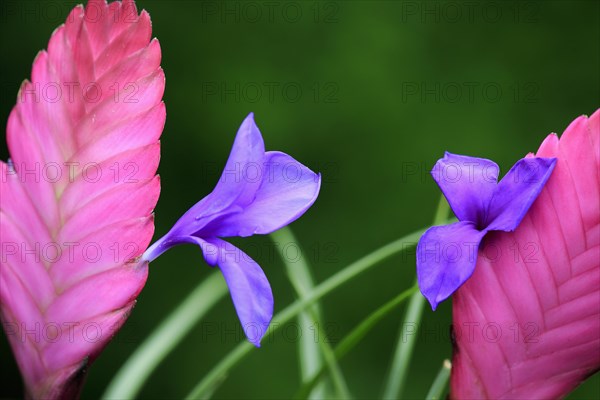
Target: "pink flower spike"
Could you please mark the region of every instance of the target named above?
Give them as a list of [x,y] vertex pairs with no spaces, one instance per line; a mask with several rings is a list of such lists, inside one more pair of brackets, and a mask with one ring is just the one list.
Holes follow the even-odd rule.
[[600,109],[590,117],[582,116],[571,123],[560,139],[554,133],[548,136],[538,150],[536,157],[556,157],[558,161],[552,175],[515,232],[494,232],[480,249],[475,270],[472,276],[453,296],[453,335],[455,342],[451,378],[451,399],[548,399],[563,398],[600,367]]
[[8,163],[0,162],[0,309],[2,322],[23,377],[27,397],[51,399],[77,397],[87,368],[125,321],[148,277],[147,263],[138,262],[154,233],[153,210],[159,197],[160,183],[156,174],[160,153],[159,139],[165,123],[165,105],[161,102],[166,81],[160,65],[161,50],[157,39],[151,40],[150,16],[144,10],[139,15],[133,0],[108,4],[103,0],[90,0],[86,7],[78,6],[71,11],[65,23],[52,34],[46,51],[40,52],[33,63],[31,81],[23,82],[7,124],[7,141],[11,157]]

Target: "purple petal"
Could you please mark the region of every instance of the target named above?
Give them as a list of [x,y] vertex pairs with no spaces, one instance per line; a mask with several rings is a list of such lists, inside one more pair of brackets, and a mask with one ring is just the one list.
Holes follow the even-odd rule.
[[193,236],[175,236],[171,234],[167,234],[150,247],[143,255],[144,261],[151,262],[165,251],[174,246],[186,243],[196,244],[202,249],[203,255],[207,263],[212,266],[219,266],[229,288],[231,296],[243,329],[248,340],[256,346],[260,348],[260,341],[267,331],[273,312],[273,295],[268,281],[259,265],[245,253],[229,243],[217,238],[211,238],[205,239]]
[[265,153],[265,148],[262,136],[254,120],[254,114],[250,113],[245,119],[239,129],[226,165],[217,185],[213,193],[218,194],[217,198],[213,199],[212,207],[221,209],[226,206],[215,207],[214,202],[216,199],[223,200],[222,205],[228,205],[237,199],[239,201],[249,201],[253,196],[259,184],[258,180],[253,179],[252,174],[256,169],[261,167]]
[[549,158],[532,157],[519,160],[503,178],[498,185],[490,203],[486,224],[488,230],[514,231],[521,221],[524,216],[539,194],[552,172],[556,163],[556,158]]
[[240,128],[224,172],[214,191],[187,211],[166,235],[153,244],[143,255],[143,261],[151,262],[168,249],[179,244],[190,241],[189,237],[213,237],[246,236],[254,234],[268,234],[292,222],[303,214],[315,201],[319,192],[321,180],[320,176],[286,154],[279,152],[264,152],[264,145],[261,135],[250,113]]
[[496,187],[499,170],[497,164],[490,160],[453,154],[446,152],[444,157],[437,162],[431,172],[432,176],[439,186],[458,219],[462,221],[471,221],[477,224],[483,223],[485,212]]
[[260,172],[260,185],[252,201],[248,204],[243,204],[238,200],[235,208],[216,219],[202,229],[201,236],[219,237],[240,236],[249,236],[255,234],[268,234],[294,221],[307,211],[315,201],[320,190],[321,177],[285,153],[277,152],[267,152],[264,161],[263,168]]
[[180,235],[191,235],[199,230],[217,214],[222,212],[236,203],[245,204],[252,200],[261,182],[254,177],[255,172],[261,169],[264,162],[265,151],[263,138],[255,122],[253,112],[245,118],[239,129],[228,160],[221,176],[215,188],[211,193],[188,210],[173,227],[172,231]]
[[194,237],[181,238],[182,241],[198,244],[202,248],[203,254],[207,263],[212,266],[218,265],[228,285],[232,299],[243,329],[248,340],[256,346],[260,348],[260,342],[267,330],[273,314],[273,297],[269,282],[259,265],[245,253],[233,245],[218,238],[202,239]]
[[478,231],[472,222],[459,222],[450,225],[433,227],[427,230],[420,239],[417,248],[417,274],[419,287],[422,293],[428,299],[434,311],[440,302],[446,299],[464,283],[472,274],[476,264],[479,244],[486,231]]

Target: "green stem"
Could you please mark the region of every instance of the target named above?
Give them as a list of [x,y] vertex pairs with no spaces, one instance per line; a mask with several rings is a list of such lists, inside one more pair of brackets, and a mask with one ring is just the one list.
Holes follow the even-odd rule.
[[427,400],[436,400],[441,399],[450,375],[451,369],[451,364],[449,360],[444,360],[443,364],[430,389],[426,397]]
[[[415,346],[419,326],[425,301],[425,299],[418,290],[411,297],[405,318],[400,328],[397,342],[396,349],[385,388],[383,398],[392,400],[400,397],[403,390],[409,363]],[[434,219],[433,225],[439,225],[445,222],[450,209],[444,197],[441,195]],[[410,330],[411,335],[405,335],[407,327],[414,328]]]
[[[361,341],[376,324],[407,299],[418,289],[416,285],[403,292],[399,295],[379,308],[365,319],[344,338],[335,348],[334,353],[337,360],[339,360],[344,356]],[[302,399],[306,398],[313,388],[319,381],[326,371],[328,365],[323,365],[317,373],[305,384],[301,388],[295,396],[296,399]]]
[[[328,361],[327,365],[329,366],[333,383],[337,393],[335,397],[344,399],[351,398],[346,382],[336,361],[333,352],[327,340],[326,334],[323,330],[320,307],[317,302],[298,316],[298,321],[303,331],[315,326],[318,331],[319,335],[316,341],[309,335],[303,335],[298,343],[298,348],[302,381],[304,382],[317,371],[321,368],[323,358]],[[290,282],[301,300],[313,289],[314,285],[309,265],[300,251],[298,259],[291,260],[282,253],[282,257]],[[291,244],[299,245],[290,227],[285,227],[271,234],[273,241],[280,244],[285,248]],[[315,398],[331,397],[325,395],[324,386],[313,392]]]
[[[394,255],[414,246],[425,230],[421,229],[382,247],[353,263],[317,286],[302,299],[296,301],[277,314],[272,320],[278,324],[273,324],[273,329],[276,330],[297,316],[305,309],[324,296],[365,271]],[[241,343],[215,366],[194,388],[187,398],[192,399],[202,398],[227,372],[253,350],[254,346],[247,342]]]
[[158,327],[136,350],[116,374],[103,395],[103,399],[130,399],[135,398],[144,384],[156,368],[208,311],[227,294],[227,287],[223,278],[220,273],[213,273],[198,286],[188,296]]

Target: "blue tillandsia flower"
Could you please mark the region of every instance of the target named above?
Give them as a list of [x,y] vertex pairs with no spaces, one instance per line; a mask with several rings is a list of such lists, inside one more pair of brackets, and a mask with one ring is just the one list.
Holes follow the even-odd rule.
[[243,122],[239,129],[230,155],[221,177],[213,192],[193,206],[179,219],[168,233],[149,248],[143,255],[144,261],[151,262],[171,247],[185,243],[196,244],[201,248],[206,262],[211,266],[218,266],[223,274],[230,291],[233,302],[245,333],[249,341],[258,346],[269,325],[273,310],[273,296],[268,280],[259,265],[241,250],[219,238],[240,236],[245,237],[257,234],[268,234],[285,226],[297,219],[314,203],[319,193],[321,177],[288,155],[274,151],[265,152],[263,139],[251,113]]
[[557,158],[526,157],[518,161],[498,183],[499,166],[490,160],[453,154],[446,152],[444,157],[437,162],[431,172],[434,179],[442,191],[459,222],[444,226],[436,226],[427,230],[420,239],[417,248],[417,273],[419,288],[434,310],[440,302],[446,299],[464,283],[472,274],[476,264],[479,245],[486,234],[490,231],[514,231],[517,227],[539,194],[552,172]]

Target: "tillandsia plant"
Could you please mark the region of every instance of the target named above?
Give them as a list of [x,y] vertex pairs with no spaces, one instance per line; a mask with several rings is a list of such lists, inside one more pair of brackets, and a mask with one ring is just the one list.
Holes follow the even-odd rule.
[[559,398],[565,396],[586,378],[600,369],[600,141],[600,109],[590,117],[582,116],[571,123],[560,138],[555,134],[548,135],[535,156],[531,154],[517,163],[499,184],[494,184],[499,170],[492,161],[448,154],[431,171],[460,222],[448,226],[431,228],[420,239],[417,254],[417,271],[421,290],[434,309],[438,303],[453,294],[453,329],[454,347],[450,396],[457,399],[504,398]]
[[[209,264],[220,266],[248,338],[258,346],[272,316],[273,300],[269,284],[259,266],[245,254],[218,238],[272,232],[300,217],[315,201],[320,187],[320,177],[284,153],[267,151],[251,114],[242,124],[221,181],[212,193],[186,213],[170,232],[144,253],[154,232],[153,210],[159,197],[160,183],[156,174],[160,155],[159,139],[167,116],[162,98],[165,86],[159,42],[152,38],[149,13],[138,12],[133,1],[107,3],[103,0],[90,0],[86,7],[76,6],[65,23],[52,34],[47,51],[40,52],[34,61],[31,80],[24,82],[8,121],[7,139],[11,160],[0,163],[0,205],[2,252],[0,273],[0,310],[3,324],[23,377],[27,398],[77,398],[89,366],[127,318],[148,277],[148,263],[174,244],[189,242],[200,245]],[[50,99],[41,97],[40,88],[55,87],[58,94]]]

